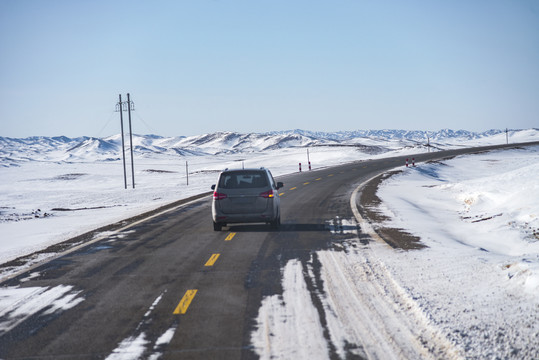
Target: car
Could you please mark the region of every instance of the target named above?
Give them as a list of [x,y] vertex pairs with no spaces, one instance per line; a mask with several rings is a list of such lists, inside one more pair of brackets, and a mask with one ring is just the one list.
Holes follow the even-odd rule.
[[266,223],[271,225],[275,228],[279,227],[281,222],[280,199],[278,190],[284,186],[282,182],[275,182],[270,170],[263,168],[257,169],[240,169],[226,170],[220,173],[216,184],[211,187],[214,190],[212,204],[212,218],[215,231],[221,231],[222,227],[232,223]]

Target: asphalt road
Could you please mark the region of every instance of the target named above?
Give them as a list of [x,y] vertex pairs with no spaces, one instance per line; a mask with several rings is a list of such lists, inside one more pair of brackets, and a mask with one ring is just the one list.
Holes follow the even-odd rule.
[[[85,299],[67,311],[52,313],[42,310],[7,332],[0,333],[0,358],[98,359],[107,357],[126,339],[143,339],[146,350],[144,358],[160,353],[164,359],[246,359],[257,358],[250,344],[250,337],[263,296],[281,293],[281,268],[291,259],[299,259],[304,263],[311,261],[311,254],[316,250],[330,248],[345,238],[329,232],[327,224],[338,218],[351,219],[353,215],[350,206],[350,195],[357,185],[382,172],[404,165],[404,157],[360,162],[324,169],[294,174],[278,178],[286,184],[281,191],[282,225],[278,232],[265,225],[246,225],[226,227],[220,232],[213,231],[209,196],[173,209],[158,216],[135,224],[130,227],[33,269],[33,275],[24,274],[5,282],[0,286],[41,287],[53,288],[69,285],[74,298]],[[416,162],[456,155],[461,153],[479,151],[475,148],[415,155]]]

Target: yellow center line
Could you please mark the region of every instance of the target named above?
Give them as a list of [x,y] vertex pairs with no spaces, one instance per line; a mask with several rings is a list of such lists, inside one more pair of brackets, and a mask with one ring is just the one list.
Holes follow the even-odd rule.
[[210,267],[208,266],[213,266],[219,257],[221,255],[217,253],[218,254],[212,254],[212,255],[208,261],[206,262],[205,266]]
[[187,290],[185,294],[174,311],[173,314],[177,315],[178,314],[184,314],[186,313],[188,308],[196,294],[198,290],[194,289],[190,290]]
[[315,181],[319,181],[323,178],[318,178],[316,179],[315,180]]
[[307,182],[303,183],[303,185],[307,185],[311,183],[310,182]]
[[329,174],[328,177],[330,177],[334,176],[334,174]]
[[232,238],[237,234],[235,232],[231,232],[225,239],[225,241],[229,241],[233,239]]
[[284,194],[284,192],[282,192],[278,194],[280,195],[278,196],[283,196]]
[[298,188],[297,187],[294,187],[290,188],[290,190],[294,190]]

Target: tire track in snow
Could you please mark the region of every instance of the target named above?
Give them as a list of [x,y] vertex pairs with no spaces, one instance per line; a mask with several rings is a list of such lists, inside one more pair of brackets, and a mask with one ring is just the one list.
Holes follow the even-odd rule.
[[321,274],[324,285],[322,300],[325,305],[326,317],[332,338],[341,358],[345,358],[345,343],[361,345],[364,354],[356,353],[369,359],[410,359],[414,358],[431,359],[443,358],[448,359],[460,358],[449,342],[442,337],[439,332],[432,328],[415,303],[394,281],[384,265],[378,259],[369,245],[358,250],[351,250],[347,252],[323,251],[316,253],[322,265]]

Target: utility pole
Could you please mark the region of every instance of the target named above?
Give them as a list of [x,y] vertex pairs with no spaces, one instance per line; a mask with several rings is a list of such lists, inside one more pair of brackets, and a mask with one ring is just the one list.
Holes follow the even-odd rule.
[[189,174],[188,165],[188,161],[186,161],[186,180],[187,178],[186,183],[188,187],[189,184]]
[[123,125],[123,109],[121,95],[120,93],[119,97],[119,101],[116,105],[116,109],[117,113],[118,111],[120,112],[121,128],[122,151],[123,157],[123,162],[124,182],[124,189],[127,189],[126,164],[125,155],[124,134]]
[[131,117],[131,113],[132,107],[134,111],[134,105],[130,100],[130,95],[131,94],[127,93],[127,99],[128,117],[129,121],[130,141],[130,147],[131,159],[132,179],[132,185],[133,189],[135,188],[134,167],[133,147],[132,132]]
[[124,180],[124,188],[127,189],[126,161],[125,154],[125,142],[124,137],[123,116],[123,112],[127,108],[128,113],[130,140],[131,166],[132,174],[132,184],[133,190],[135,187],[134,168],[133,145],[132,134],[131,115],[131,111],[134,110],[134,105],[130,98],[130,94],[128,93],[126,102],[122,102],[122,97],[120,93],[119,97],[119,101],[116,105],[116,111],[120,113],[121,129],[122,149],[123,160]]

